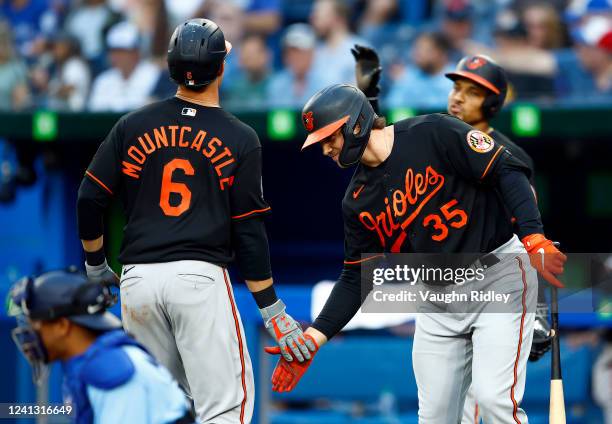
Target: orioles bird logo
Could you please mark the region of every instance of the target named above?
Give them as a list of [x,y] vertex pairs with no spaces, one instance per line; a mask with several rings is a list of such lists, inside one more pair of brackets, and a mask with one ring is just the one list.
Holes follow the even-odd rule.
[[487,62],[483,57],[479,56],[475,56],[468,61],[466,65],[467,65],[468,69],[474,70],[475,69],[479,68],[487,63]]
[[193,79],[192,74],[189,70],[187,73],[186,71],[186,77],[188,80],[192,80]]
[[313,112],[311,111],[303,114],[303,118],[305,129],[309,132],[313,130],[314,126]]

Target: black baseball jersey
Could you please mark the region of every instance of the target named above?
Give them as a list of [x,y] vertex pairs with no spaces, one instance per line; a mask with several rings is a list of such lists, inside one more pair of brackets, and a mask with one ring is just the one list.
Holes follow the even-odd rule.
[[507,148],[510,152],[528,167],[530,172],[529,177],[530,184],[535,188],[535,182],[534,178],[535,176],[533,159],[525,152],[525,150],[512,141],[502,133],[494,129],[488,133],[498,144],[502,145]]
[[121,197],[127,219],[119,260],[123,263],[145,263],[184,260],[201,260],[225,266],[232,260],[231,233],[232,220],[246,219],[266,213],[271,209],[263,198],[261,175],[261,146],[255,131],[221,108],[201,106],[175,97],[148,106],[124,116],[118,121],[100,146],[85,174],[110,195]]
[[345,225],[345,265],[357,265],[364,261],[362,254],[389,252],[450,253],[483,253],[492,251],[510,239],[513,233],[511,218],[498,191],[493,186],[499,164],[503,161],[512,161],[514,165],[530,173],[527,167],[490,136],[447,114],[429,114],[401,121],[394,125],[394,142],[391,154],[382,164],[374,168],[359,164],[343,199],[343,213]]

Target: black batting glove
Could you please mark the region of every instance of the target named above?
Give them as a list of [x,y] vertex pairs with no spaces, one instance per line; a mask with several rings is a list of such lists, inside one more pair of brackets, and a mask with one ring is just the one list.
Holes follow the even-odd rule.
[[356,79],[358,88],[371,100],[377,98],[380,91],[380,87],[379,85],[382,69],[378,55],[375,50],[368,47],[356,44],[351,50],[352,53],[356,61]]

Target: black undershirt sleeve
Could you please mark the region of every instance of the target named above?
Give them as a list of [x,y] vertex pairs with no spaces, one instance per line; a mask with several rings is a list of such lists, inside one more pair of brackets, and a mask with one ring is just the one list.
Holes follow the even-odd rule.
[[324,334],[328,340],[341,331],[344,326],[348,323],[357,312],[361,306],[360,267],[345,266],[326,303],[323,309],[316,319],[312,326]]
[[518,235],[521,240],[526,236],[531,234],[538,233],[543,234],[543,225],[534,194],[526,174],[523,170],[508,162],[501,164],[498,173],[497,185],[502,195],[504,201],[511,213],[516,219],[516,225],[518,228]]
[[236,264],[241,274],[242,278],[246,280],[257,281],[265,280],[272,277],[268,240],[265,225],[263,218],[255,216],[250,219],[232,222],[232,244],[234,248]]
[[88,177],[84,177],[79,188],[77,202],[77,217],[79,238],[83,240],[95,240],[104,234],[104,213],[109,203],[111,198],[110,194]]

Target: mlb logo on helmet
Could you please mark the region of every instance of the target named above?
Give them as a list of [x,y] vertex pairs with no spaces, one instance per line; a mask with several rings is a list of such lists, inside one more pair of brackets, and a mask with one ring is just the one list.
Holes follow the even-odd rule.
[[186,116],[196,117],[196,109],[186,107],[182,109],[181,115]]
[[310,112],[304,113],[303,116],[304,125],[305,129],[309,132],[313,130],[314,126],[313,112],[311,110]]

